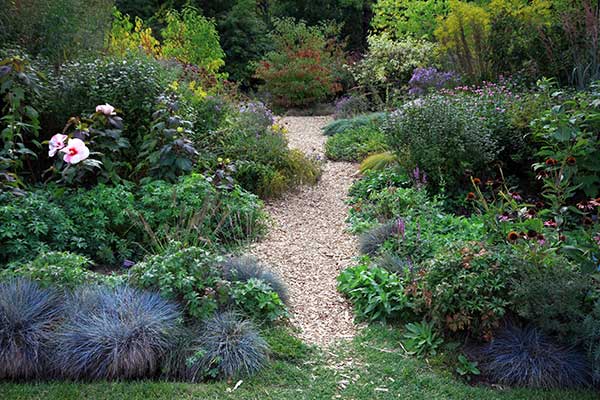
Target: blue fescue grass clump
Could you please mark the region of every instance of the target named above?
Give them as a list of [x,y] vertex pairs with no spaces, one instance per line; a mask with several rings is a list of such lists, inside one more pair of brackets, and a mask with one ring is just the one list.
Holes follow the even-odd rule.
[[382,124],[386,116],[386,113],[381,112],[377,113],[374,113],[362,115],[348,119],[339,119],[330,123],[323,128],[323,131],[326,136],[332,136],[350,130],[355,130],[355,129],[371,125],[377,126]]
[[379,225],[362,234],[359,239],[359,249],[362,254],[371,255],[376,255],[383,244],[388,240],[394,236],[398,236],[400,232],[397,221],[389,221],[389,222]]
[[98,286],[87,286],[79,289],[67,300],[66,311],[66,321],[58,331],[54,343],[56,350],[53,361],[58,374],[64,377],[77,380],[92,380],[103,379],[108,380],[130,378],[148,378],[157,374],[163,357],[171,349],[180,321],[181,315],[177,305],[162,298],[157,293],[143,292],[124,286],[113,288]]
[[270,270],[256,259],[252,257],[242,256],[244,257],[233,257],[225,261],[223,266],[225,277],[229,281],[246,282],[251,279],[258,279],[266,282],[285,304],[288,304],[289,297],[287,287],[281,278],[275,273]]
[[196,382],[211,378],[228,378],[248,376],[258,372],[267,362],[269,349],[267,344],[250,321],[242,319],[236,314],[232,312],[219,313],[206,321],[189,350],[189,355],[186,359],[186,379]]
[[492,381],[503,385],[534,388],[550,389],[555,388],[570,388],[588,386],[590,379],[590,369],[584,354],[571,347],[565,347],[555,342],[542,333],[539,329],[532,327],[521,328],[511,325],[500,331],[492,341],[481,348],[478,356],[482,372]]
[[49,358],[49,343],[52,337],[54,329],[60,320],[61,309],[60,304],[60,296],[53,290],[42,288],[36,283],[20,278],[16,278],[0,284],[0,379],[29,379],[43,377],[47,370]]

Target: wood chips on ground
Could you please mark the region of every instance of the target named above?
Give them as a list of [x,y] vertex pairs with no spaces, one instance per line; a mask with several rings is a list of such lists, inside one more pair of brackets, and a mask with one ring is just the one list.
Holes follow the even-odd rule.
[[[251,253],[278,273],[289,287],[291,315],[290,322],[300,330],[300,338],[311,344],[328,345],[338,340],[353,337],[356,331],[351,306],[336,289],[336,279],[342,269],[347,267],[357,252],[355,238],[346,231],[347,206],[345,202],[348,190],[357,172],[357,164],[326,161],[323,167],[323,175],[317,186],[306,186],[268,203],[266,209],[271,219],[270,231],[262,241],[252,246]],[[320,129],[331,121],[331,117],[285,117],[278,122],[287,129],[290,147],[299,149],[308,155],[323,157],[323,148],[326,138]]]

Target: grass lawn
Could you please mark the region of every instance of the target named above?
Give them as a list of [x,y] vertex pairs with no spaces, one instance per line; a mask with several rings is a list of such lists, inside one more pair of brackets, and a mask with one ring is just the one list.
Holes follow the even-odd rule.
[[280,330],[267,335],[278,359],[254,378],[246,380],[234,391],[232,389],[236,382],[226,383],[194,384],[159,382],[95,383],[88,384],[72,383],[59,383],[22,384],[6,383],[0,384],[0,400],[25,399],[56,400],[107,399],[113,400],[128,399],[144,400],[163,399],[332,399],[424,399],[428,400],[447,399],[481,399],[490,400],[543,399],[570,400],[599,399],[598,393],[566,391],[501,390],[470,386],[459,381],[450,374],[431,367],[424,362],[405,355],[397,346],[398,334],[389,328],[379,327],[369,327],[350,344],[345,344],[327,352],[311,351]]

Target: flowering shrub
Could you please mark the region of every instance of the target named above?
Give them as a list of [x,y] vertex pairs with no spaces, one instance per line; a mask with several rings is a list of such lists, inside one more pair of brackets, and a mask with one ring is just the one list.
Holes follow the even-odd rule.
[[477,109],[470,104],[460,102],[455,99],[439,95],[431,95],[426,97],[407,103],[390,115],[384,129],[388,136],[390,145],[397,154],[400,164],[411,170],[418,166],[425,171],[430,178],[430,182],[439,187],[443,184],[453,187],[464,178],[465,170],[485,171],[491,162],[498,156],[499,148],[491,128],[481,124]]
[[341,90],[341,86],[337,81],[336,73],[337,63],[336,57],[341,57],[339,46],[334,39],[330,27],[309,27],[303,22],[296,22],[291,19],[275,20],[275,29],[272,34],[275,50],[269,53],[259,62],[255,73],[256,77],[264,82],[261,88],[271,98],[274,105],[280,107],[304,107],[324,100]]
[[369,48],[364,58],[351,67],[352,74],[358,85],[358,89],[367,95],[371,101],[380,106],[390,104],[395,97],[400,93],[401,89],[408,83],[415,68],[435,65],[437,60],[436,54],[438,45],[427,41],[408,37],[401,40],[394,40],[388,35],[382,34],[375,36],[369,36],[368,40]]
[[534,140],[541,145],[536,155],[540,161],[533,166],[544,183],[544,196],[551,204],[554,212],[558,213],[580,190],[589,198],[594,198],[600,195],[600,172],[598,166],[598,160],[600,156],[600,140],[598,136],[600,129],[599,119],[600,115],[597,104],[600,99],[600,87],[595,85],[590,95],[581,94],[579,98],[567,100],[562,104],[546,111],[541,117],[534,122]]
[[270,128],[274,124],[275,120],[273,113],[264,103],[259,101],[257,102],[252,102],[242,103],[239,107],[238,120],[239,118],[239,125],[250,131],[255,131],[256,135],[260,135]]
[[434,67],[427,68],[417,68],[415,69],[411,78],[408,83],[410,87],[409,94],[418,95],[424,94],[433,89],[440,89],[455,85],[459,82],[460,78],[456,73],[451,71],[447,72],[438,71],[438,69]]
[[47,130],[58,131],[64,126],[64,122],[74,115],[93,113],[97,105],[107,103],[119,107],[120,114],[128,121],[123,127],[123,136],[132,144],[123,154],[122,160],[129,162],[136,159],[146,133],[151,122],[156,100],[166,88],[166,82],[170,81],[170,72],[153,59],[137,53],[124,58],[115,56],[88,61],[72,62],[63,65],[59,74],[50,74],[50,93],[47,95],[53,99],[43,114]]
[[[121,136],[123,124],[122,119],[118,117],[114,107],[108,104],[96,106],[96,112],[86,118],[74,117],[69,120],[62,133],[53,135],[48,144],[49,148],[48,154],[51,158],[60,153],[62,157],[55,162],[54,169],[61,173],[61,181],[68,184],[83,183],[93,177],[97,177],[100,181],[120,182],[119,167],[125,167],[119,157],[121,151],[129,147],[129,142]],[[91,153],[84,140],[89,142],[99,159],[89,158]],[[107,167],[100,171],[102,164]]]

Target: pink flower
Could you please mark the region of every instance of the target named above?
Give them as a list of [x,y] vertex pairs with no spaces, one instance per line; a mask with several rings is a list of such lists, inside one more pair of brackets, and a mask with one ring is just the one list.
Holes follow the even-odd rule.
[[49,152],[48,150],[49,157],[53,157],[56,153],[59,150],[65,147],[65,140],[66,140],[68,136],[63,134],[58,133],[60,134],[56,134],[50,139],[49,144]]
[[101,113],[107,116],[112,115],[116,115],[115,108],[112,106],[108,104],[103,104],[105,105],[99,105],[96,107],[96,111],[97,113]]
[[69,140],[67,146],[60,151],[65,153],[63,160],[68,163],[73,164],[79,163],[89,157],[90,152],[84,142],[80,139],[75,138]]

